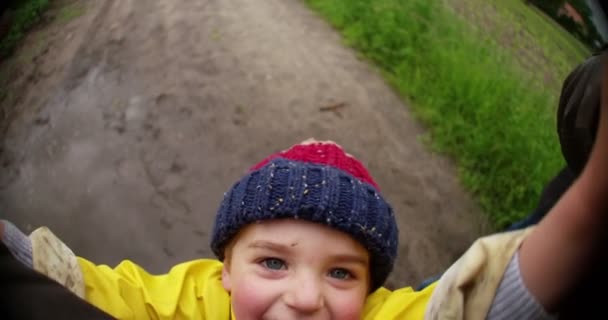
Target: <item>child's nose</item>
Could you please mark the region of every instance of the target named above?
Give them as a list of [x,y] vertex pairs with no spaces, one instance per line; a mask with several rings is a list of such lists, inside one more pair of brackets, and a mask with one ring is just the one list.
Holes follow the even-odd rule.
[[289,307],[302,314],[313,314],[323,308],[324,300],[321,287],[322,287],[318,280],[313,277],[306,277],[302,276],[293,282],[291,288],[284,296],[285,302]]

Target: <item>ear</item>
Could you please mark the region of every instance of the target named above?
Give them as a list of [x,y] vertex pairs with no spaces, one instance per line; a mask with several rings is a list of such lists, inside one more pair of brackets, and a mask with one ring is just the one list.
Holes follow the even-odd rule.
[[231,285],[230,270],[229,264],[225,263],[224,264],[222,270],[222,284],[224,288],[227,292],[231,292]]

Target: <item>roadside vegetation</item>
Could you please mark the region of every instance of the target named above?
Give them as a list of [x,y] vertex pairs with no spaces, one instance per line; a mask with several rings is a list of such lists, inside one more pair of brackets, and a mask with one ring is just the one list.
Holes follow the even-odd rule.
[[450,156],[458,163],[461,180],[498,228],[524,217],[536,204],[543,186],[564,164],[559,148],[555,126],[555,113],[561,82],[572,67],[583,60],[589,53],[583,45],[533,8],[515,0],[501,1],[467,0],[464,5],[449,1],[431,0],[349,0],[307,0],[308,4],[334,25],[343,35],[345,42],[377,65],[386,78],[410,104],[415,115],[427,126],[429,134],[425,139],[433,149]]
[[2,23],[0,29],[0,58],[5,58],[12,53],[19,42],[24,36],[25,32],[37,22],[41,19],[42,14],[49,4],[49,0],[27,0],[23,1],[9,1],[1,6]]

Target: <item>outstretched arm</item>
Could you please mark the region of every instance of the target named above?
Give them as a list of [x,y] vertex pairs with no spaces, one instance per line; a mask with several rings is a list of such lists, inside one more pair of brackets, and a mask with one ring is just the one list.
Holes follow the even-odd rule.
[[530,291],[548,311],[556,310],[564,297],[588,271],[597,256],[605,253],[597,251],[605,240],[605,231],[608,224],[608,65],[606,55],[602,62],[602,95],[599,125],[593,150],[585,168],[577,180],[523,243],[519,252],[520,265],[523,281]]
[[29,268],[33,268],[32,253],[32,247],[30,239],[11,223],[0,219],[0,242],[6,246],[11,254],[20,262]]
[[[221,262],[214,260],[195,260],[174,266],[167,274],[153,275],[127,259],[114,268],[104,265],[97,265],[85,259],[76,257],[69,251],[72,257],[65,256],[67,251],[59,250],[64,244],[47,229],[42,233],[44,240],[34,240],[24,234],[8,221],[0,220],[0,240],[15,258],[25,265],[26,269],[35,269],[40,278],[50,277],[60,285],[66,286],[75,282],[74,278],[80,276],[82,281],[83,298],[89,303],[116,318],[125,319],[141,319],[145,318],[166,319],[182,318],[193,319],[228,319],[230,310],[228,293],[222,287],[220,278],[221,270]],[[63,263],[74,258],[76,270]],[[36,246],[41,242],[49,246]],[[50,252],[57,255],[46,255]],[[71,274],[64,278],[63,274]],[[17,285],[16,290],[22,288]]]
[[[113,319],[108,315],[90,305],[59,284],[19,262],[4,244],[0,242],[0,293],[0,304],[2,308],[2,319],[47,319],[51,318],[60,319]],[[0,221],[0,229],[3,225]]]

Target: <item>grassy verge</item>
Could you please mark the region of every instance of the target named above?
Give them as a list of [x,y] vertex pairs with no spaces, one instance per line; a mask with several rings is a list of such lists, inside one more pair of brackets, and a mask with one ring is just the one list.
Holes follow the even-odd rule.
[[49,0],[26,0],[16,8],[12,16],[12,21],[10,30],[4,38],[0,40],[0,58],[8,56],[14,49],[18,43],[23,37],[25,31],[38,21],[43,11],[49,6]]
[[524,73],[511,54],[497,43],[484,37],[439,0],[348,0],[307,0],[310,6],[317,10],[342,32],[346,42],[376,63],[399,92],[411,102],[414,112],[429,129],[432,147],[453,157],[459,165],[462,181],[499,228],[527,214],[535,205],[543,185],[563,164],[555,132],[554,113],[546,110],[554,110],[559,92],[539,89],[534,77]]
[[537,83],[553,90],[559,90],[563,80],[573,67],[589,56],[590,50],[551,18],[534,6],[525,4],[524,0],[447,0],[448,4],[472,26],[486,34],[502,48],[508,51],[518,64],[532,76],[537,79]]
[[75,2],[66,5],[60,9],[58,13],[56,18],[59,23],[66,23],[72,20],[81,16],[85,13],[86,9],[83,3],[79,2]]

